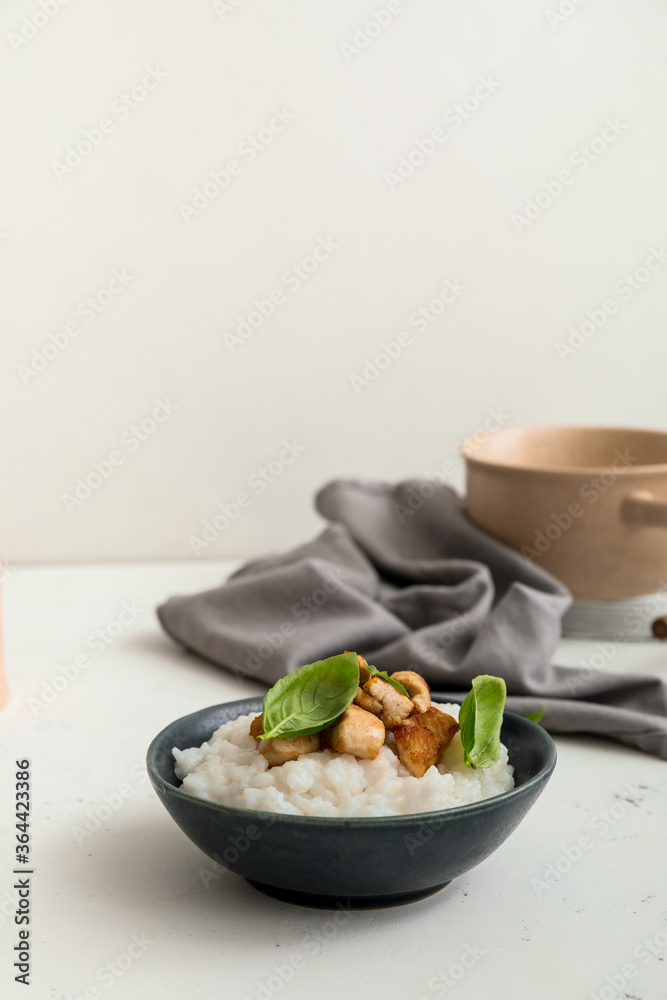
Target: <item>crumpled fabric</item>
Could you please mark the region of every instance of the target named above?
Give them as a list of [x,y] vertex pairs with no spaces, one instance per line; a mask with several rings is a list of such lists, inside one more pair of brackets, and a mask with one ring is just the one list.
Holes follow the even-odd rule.
[[667,685],[655,677],[585,672],[551,663],[560,635],[560,619],[572,599],[565,587],[542,569],[476,527],[466,516],[461,498],[446,485],[415,479],[393,484],[348,480],[332,481],[316,495],[316,508],[331,523],[318,537],[285,553],[250,561],[221,586],[198,594],[172,597],[157,609],[163,629],[179,644],[240,676],[249,676],[270,685],[297,667],[348,649],[359,652],[382,671],[417,670],[436,691],[460,700],[478,673],[504,677],[508,691],[507,709],[524,714],[544,709],[543,726],[554,733],[595,733],[667,758]]

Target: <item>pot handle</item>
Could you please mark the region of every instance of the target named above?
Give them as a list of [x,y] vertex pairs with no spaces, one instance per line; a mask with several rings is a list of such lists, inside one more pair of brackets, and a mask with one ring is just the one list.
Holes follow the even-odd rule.
[[622,522],[629,525],[642,526],[667,527],[667,499],[663,499],[648,490],[637,490],[625,497],[621,504],[620,514]]

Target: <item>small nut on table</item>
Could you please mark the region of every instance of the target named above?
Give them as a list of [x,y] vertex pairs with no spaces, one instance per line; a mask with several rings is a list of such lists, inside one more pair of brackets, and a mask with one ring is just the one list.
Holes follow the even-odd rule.
[[667,640],[667,615],[664,615],[659,617],[652,622],[652,632],[655,637],[661,640]]

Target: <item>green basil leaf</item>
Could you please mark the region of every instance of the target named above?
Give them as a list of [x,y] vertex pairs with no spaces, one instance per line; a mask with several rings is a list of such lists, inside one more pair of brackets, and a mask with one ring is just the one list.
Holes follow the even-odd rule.
[[398,682],[390,677],[386,672],[380,671],[375,667],[368,664],[364,668],[373,676],[379,677],[386,681],[404,696],[409,698],[407,690]]
[[462,704],[459,715],[459,719],[465,764],[472,768],[488,768],[500,759],[500,733],[506,696],[506,686],[503,679],[489,675],[479,675],[473,679],[471,690]]
[[542,710],[538,710],[525,716],[524,717],[528,720],[536,723],[540,723],[545,714],[545,710],[543,708]]
[[303,666],[282,678],[268,691],[263,700],[263,740],[275,737],[293,738],[312,734],[320,731],[340,717],[352,702],[357,690],[359,678],[357,654],[352,651]]

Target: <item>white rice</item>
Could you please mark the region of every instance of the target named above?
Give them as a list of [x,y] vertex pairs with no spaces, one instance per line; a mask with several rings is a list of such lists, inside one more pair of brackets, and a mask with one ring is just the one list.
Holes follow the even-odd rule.
[[[473,770],[465,766],[459,732],[445,750],[440,765],[431,767],[421,778],[412,777],[388,746],[383,746],[376,760],[358,760],[354,756],[325,750],[305,755],[271,769],[248,732],[254,713],[223,724],[202,747],[180,750],[174,748],[175,772],[186,791],[206,801],[256,810],[297,815],[340,817],[387,816],[426,812],[474,803],[514,788],[513,768],[508,762],[507,749],[502,745],[500,760],[490,768]],[[457,719],[459,705],[435,705]]]

